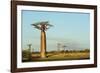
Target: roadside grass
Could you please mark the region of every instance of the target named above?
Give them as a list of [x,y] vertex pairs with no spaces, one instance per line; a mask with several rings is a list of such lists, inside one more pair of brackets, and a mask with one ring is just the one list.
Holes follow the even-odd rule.
[[55,61],[68,60],[80,60],[89,59],[90,57],[90,52],[84,51],[86,52],[47,52],[46,54],[46,58],[41,58],[39,53],[31,53],[31,59],[29,59],[28,55],[25,59],[25,56],[22,61],[23,62],[36,62],[49,61]]

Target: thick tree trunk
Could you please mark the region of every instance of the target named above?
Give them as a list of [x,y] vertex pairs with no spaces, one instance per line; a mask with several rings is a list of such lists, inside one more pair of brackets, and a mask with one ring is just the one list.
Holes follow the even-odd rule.
[[46,36],[45,31],[41,31],[41,58],[45,58],[46,56]]

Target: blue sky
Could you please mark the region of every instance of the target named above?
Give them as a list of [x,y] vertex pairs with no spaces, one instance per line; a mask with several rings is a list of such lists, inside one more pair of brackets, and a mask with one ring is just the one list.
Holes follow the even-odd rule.
[[[63,45],[64,45],[68,46],[65,48],[69,50],[85,49],[90,47],[90,41],[89,43],[90,39],[90,15],[89,13],[85,13],[71,12],[52,12],[54,11],[49,12],[43,11],[23,10],[22,13],[22,26],[21,24],[22,28],[22,49],[26,49],[28,48],[27,44],[31,43],[32,45],[32,49],[35,51],[39,51],[40,49],[40,37],[41,33],[40,30],[37,29],[31,26],[31,24],[38,22],[45,21],[49,21],[50,24],[54,26],[52,27],[46,31],[47,43],[47,51],[56,50],[57,50],[57,43],[61,43],[63,47]],[[61,49],[63,49],[62,47]]]

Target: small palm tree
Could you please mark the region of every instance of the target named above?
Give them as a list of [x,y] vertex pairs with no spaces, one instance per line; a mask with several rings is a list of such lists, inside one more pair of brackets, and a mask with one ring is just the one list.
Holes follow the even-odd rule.
[[42,58],[45,58],[46,56],[46,35],[45,31],[51,27],[53,25],[50,25],[48,21],[44,21],[46,22],[40,22],[32,24],[33,27],[34,25],[34,28],[41,30],[41,44],[40,49],[41,47],[41,52],[40,53],[42,54],[40,54]]

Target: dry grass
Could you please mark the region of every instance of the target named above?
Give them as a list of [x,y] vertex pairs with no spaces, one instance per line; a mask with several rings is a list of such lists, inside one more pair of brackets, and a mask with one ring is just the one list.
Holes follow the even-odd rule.
[[[32,53],[31,56],[31,60],[30,61],[55,61],[58,60],[56,61],[61,60],[78,60],[89,59],[90,57],[90,53],[88,52],[69,52],[63,53],[65,52],[61,53],[55,52],[57,53],[48,53],[46,54],[46,58],[41,58],[39,53]],[[30,60],[26,60],[28,61]]]

